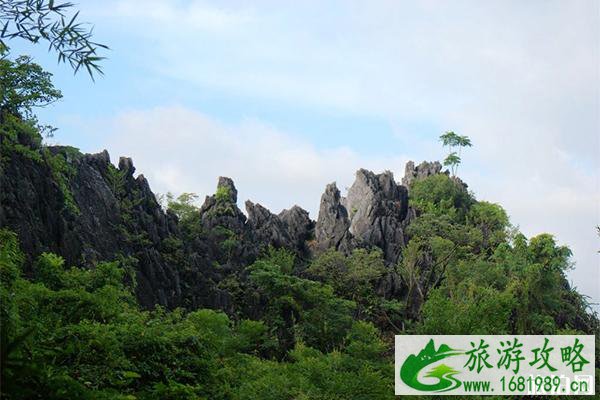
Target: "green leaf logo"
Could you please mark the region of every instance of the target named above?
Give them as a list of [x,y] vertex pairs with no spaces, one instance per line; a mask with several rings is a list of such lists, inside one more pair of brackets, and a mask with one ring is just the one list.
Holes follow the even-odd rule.
[[421,391],[434,392],[443,392],[455,389],[461,385],[461,381],[453,376],[460,372],[444,364],[440,364],[430,370],[426,373],[425,377],[437,378],[438,382],[433,384],[424,384],[418,380],[418,376],[421,371],[428,366],[448,357],[464,354],[463,351],[452,349],[447,345],[442,343],[436,351],[433,339],[431,339],[424,348],[416,356],[412,354],[407,357],[400,369],[400,377],[404,383],[413,388]]

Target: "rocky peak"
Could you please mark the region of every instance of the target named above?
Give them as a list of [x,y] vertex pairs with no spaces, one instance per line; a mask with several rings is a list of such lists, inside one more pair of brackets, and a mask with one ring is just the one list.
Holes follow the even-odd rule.
[[351,250],[352,235],[349,231],[350,223],[347,210],[342,204],[339,190],[335,182],[327,185],[324,193],[321,198],[318,218],[316,223],[315,232],[315,236],[317,244],[317,250],[322,251],[332,247],[342,251],[347,252]]
[[[303,258],[309,258],[310,250],[323,251],[332,247],[347,254],[357,247],[380,247],[388,264],[397,263],[406,240],[404,234],[406,226],[415,214],[408,207],[407,187],[397,183],[389,170],[379,174],[363,169],[357,171],[355,181],[344,199],[335,183],[327,185],[321,199],[316,224],[302,208],[294,206],[276,215],[258,203],[245,202],[248,217],[237,207],[238,192],[232,179],[219,176],[215,194],[208,196],[200,209],[197,236],[189,236],[174,216],[164,212],[156,200],[144,175],[140,174],[134,178],[135,166],[129,157],[120,157],[117,170],[111,163],[108,152],[83,155],[73,148],[52,147],[52,154],[61,155],[69,166],[68,173],[58,176],[50,163],[32,160],[15,151],[0,171],[0,226],[6,226],[18,233],[23,247],[32,258],[44,251],[52,251],[63,256],[69,265],[92,266],[101,260],[113,260],[118,256],[130,256],[136,260],[138,286],[135,290],[142,305],[150,307],[157,303],[173,308],[185,300],[197,306],[202,304],[226,307],[227,299],[213,303],[220,295],[216,284],[228,274],[252,263],[266,246],[287,247]],[[406,168],[405,184],[441,172],[441,164],[425,162],[416,167],[411,161]]]
[[237,197],[238,193],[236,188],[232,179],[228,177],[222,177],[222,176],[218,178],[217,193],[229,193],[229,200],[234,203],[238,202],[237,201]]
[[168,224],[166,216],[156,201],[143,174],[133,179],[134,166],[131,159],[123,157],[119,160],[120,171],[124,173],[126,179],[120,179],[111,172],[110,156],[107,151],[96,154],[82,154],[74,148],[63,146],[48,147],[52,155],[60,155],[68,165],[68,173],[59,176],[51,163],[31,160],[16,153],[11,154],[7,169],[0,172],[0,217],[0,226],[6,226],[18,233],[23,248],[33,261],[38,254],[45,251],[52,251],[64,257],[68,265],[77,265],[83,267],[93,267],[97,262],[113,260],[120,256],[131,257],[137,261],[136,292],[141,304],[148,307],[155,305],[176,306],[180,300],[181,292],[177,267],[165,260],[159,250],[164,240],[176,234],[176,226]]
[[254,203],[248,200],[245,205],[248,216],[247,226],[252,233],[257,243],[261,243],[265,245],[271,245],[277,247],[283,247],[292,248],[293,244],[289,236],[286,224],[280,218],[258,203]]
[[286,226],[290,239],[292,240],[293,246],[303,252],[307,252],[306,242],[310,240],[314,235],[315,223],[311,220],[307,211],[296,205],[289,209],[284,209],[278,216]]
[[364,231],[364,223],[368,222],[369,218],[377,215],[390,214],[398,215],[399,219],[403,219],[406,215],[407,201],[407,195],[405,187],[396,183],[391,172],[387,171],[377,175],[370,171],[362,169],[357,171],[355,181],[348,191],[347,197],[343,199],[343,203],[349,211],[351,224],[350,230],[354,234]]
[[227,177],[219,177],[215,194],[210,196],[206,196],[205,203],[200,207],[201,220],[205,229],[209,230],[219,226],[238,232],[242,231],[247,218],[237,206],[237,190],[232,179]]
[[437,161],[431,162],[423,161],[417,167],[413,161],[408,161],[405,167],[405,175],[402,180],[402,184],[408,188],[414,180],[418,180],[423,179],[429,176],[438,174],[442,172],[442,167],[441,163]]
[[310,219],[307,211],[297,206],[295,206],[288,210],[283,210],[278,216],[272,213],[260,204],[247,201],[245,204],[248,215],[247,227],[253,239],[255,246],[264,247],[270,245],[276,247],[284,247],[296,252],[300,256],[304,258],[308,256],[308,249],[306,243],[313,235],[314,227],[314,222]]
[[83,157],[83,161],[88,164],[93,165],[100,171],[106,171],[109,166],[110,162],[110,156],[107,150],[102,150],[104,151],[94,154],[85,154]]
[[392,173],[388,171],[378,174],[362,169],[356,172],[356,180],[350,188],[346,198],[342,201],[349,212],[350,224],[349,231],[359,241],[369,246],[376,246],[382,248],[387,261],[394,263],[400,258],[401,249],[404,245],[403,222],[407,216],[408,204],[408,193],[406,187],[396,183]]
[[119,160],[118,167],[120,171],[124,172],[126,176],[130,177],[134,175],[135,169],[132,159],[128,157],[120,157]]

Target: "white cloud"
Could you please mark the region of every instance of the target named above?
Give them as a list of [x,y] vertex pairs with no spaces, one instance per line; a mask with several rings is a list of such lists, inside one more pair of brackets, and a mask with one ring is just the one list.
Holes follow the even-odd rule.
[[234,180],[239,191],[239,202],[242,207],[245,200],[250,199],[266,206],[276,213],[297,204],[310,211],[312,218],[316,219],[321,195],[327,183],[337,181],[341,191],[353,183],[355,171],[362,167],[378,171],[391,168],[399,181],[407,158],[403,156],[388,158],[373,158],[361,156],[347,148],[341,147],[329,150],[319,150],[309,143],[292,137],[256,120],[246,120],[236,124],[222,124],[203,114],[179,106],[121,113],[114,121],[108,145],[115,163],[118,155],[132,156],[138,172],[145,175],[156,192],[195,192],[202,197],[214,193],[218,176],[229,176]]

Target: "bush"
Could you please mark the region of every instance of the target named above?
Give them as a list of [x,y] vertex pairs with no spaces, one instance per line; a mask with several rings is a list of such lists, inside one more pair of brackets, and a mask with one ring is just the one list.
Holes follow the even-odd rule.
[[464,220],[465,215],[472,204],[474,200],[462,183],[444,174],[436,174],[423,179],[413,181],[412,185],[409,192],[409,200],[413,206],[425,212],[433,212],[439,215],[444,214],[448,215],[460,221]]

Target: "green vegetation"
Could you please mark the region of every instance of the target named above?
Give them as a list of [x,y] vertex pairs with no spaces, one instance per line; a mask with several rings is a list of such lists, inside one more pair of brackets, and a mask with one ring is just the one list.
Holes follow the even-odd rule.
[[115,197],[119,199],[125,197],[125,178],[126,172],[122,171],[110,164],[107,169],[105,178],[108,185]]
[[11,143],[23,142],[39,147],[41,143],[40,134],[50,136],[56,129],[52,127],[40,125],[33,111],[35,108],[48,106],[63,97],[61,92],[54,87],[51,81],[51,74],[45,71],[37,64],[33,63],[30,57],[22,56],[13,61],[8,58],[7,48],[0,44],[0,121],[3,126],[3,132]]
[[233,207],[233,201],[231,192],[229,188],[224,186],[219,186],[215,194],[216,206],[211,212],[213,212],[213,215],[218,215],[223,216],[228,215],[235,216],[235,211]]
[[364,249],[356,249],[347,257],[337,251],[331,249],[314,259],[305,272],[307,276],[332,286],[337,296],[353,301],[356,305],[355,316],[361,319],[370,321],[387,330],[397,329],[401,322],[399,318],[404,305],[397,299],[386,299],[376,292],[377,286],[388,271],[384,263],[381,250],[377,249],[368,250]]
[[[452,131],[448,131],[440,136],[440,140],[444,147],[448,147],[449,153],[442,163],[446,166],[450,166],[451,170],[453,176],[456,176],[457,169],[461,162],[461,152],[463,147],[471,147],[472,145],[471,140],[466,136],[458,135]],[[453,150],[457,147],[458,151]]]
[[[187,241],[192,241],[201,238],[206,238],[207,234],[203,230],[200,219],[200,209],[196,204],[198,197],[198,195],[194,193],[183,193],[176,198],[175,199],[172,193],[167,193],[166,198],[166,207],[167,211],[177,216],[183,237]],[[231,238],[233,234],[229,233],[226,237]]]
[[92,41],[92,27],[88,28],[77,20],[79,12],[73,12],[74,3],[49,0],[3,0],[0,4],[0,48],[7,49],[9,45],[4,41],[17,38],[25,40],[35,44],[45,40],[49,45],[48,49],[53,51],[57,54],[59,62],[69,63],[76,73],[83,67],[93,80],[95,73],[103,74],[99,62],[105,58],[98,56],[97,50],[109,48],[105,45]]
[[[528,239],[513,230],[503,209],[495,204],[477,201],[446,175],[439,175],[414,183],[419,190],[410,192],[421,213],[409,228],[410,239],[398,267],[386,266],[380,250],[357,249],[347,256],[330,249],[304,265],[288,250],[270,248],[240,275],[231,275],[220,285],[234,296],[235,312],[229,315],[208,309],[142,311],[132,294],[131,259],[100,263],[92,270],[67,267],[60,256],[44,252],[34,264],[33,273],[26,277],[20,271],[25,258],[19,250],[16,234],[0,230],[0,255],[3,399],[25,399],[44,392],[45,398],[114,399],[316,399],[384,399],[393,397],[392,334],[525,334],[598,333],[598,319],[588,310],[585,298],[567,284],[565,273],[570,267],[570,249],[557,245],[551,235],[544,234]],[[404,289],[401,295],[386,299],[379,291],[380,284],[391,271],[397,271]],[[182,221],[195,221],[197,209],[175,206]],[[182,243],[171,243],[169,251],[176,252]],[[178,200],[189,204],[190,195]]]
[[231,193],[229,188],[225,186],[218,186],[217,190],[215,195],[217,202],[227,202],[231,201]]
[[444,174],[437,174],[422,180],[417,180],[413,182],[409,195],[411,204],[421,211],[433,214],[437,217],[447,216],[449,218],[458,222],[462,222],[471,206],[474,202],[472,195],[467,191],[463,185],[459,184],[453,179]]
[[237,248],[240,243],[238,236],[234,231],[221,225],[217,225],[213,230],[213,235],[218,238],[218,240],[220,243],[220,247],[221,253],[225,255],[225,258],[228,262],[231,258],[235,249]]
[[352,303],[335,297],[330,287],[282,273],[279,266],[261,260],[250,268],[252,285],[270,299],[263,321],[232,320],[225,314],[210,310],[140,311],[128,286],[123,285],[124,271],[118,262],[101,263],[91,270],[67,268],[60,257],[48,253],[41,255],[35,265],[33,278],[25,279],[19,270],[24,258],[19,250],[15,234],[0,230],[0,259],[2,334],[2,385],[3,399],[27,399],[42,394],[48,399],[76,398],[81,399],[176,399],[327,398],[338,396],[358,398],[392,398],[391,365],[382,355],[385,348],[376,329],[371,324],[351,319]]
[[52,153],[46,148],[42,146],[42,135],[51,136],[56,129],[50,126],[40,124],[34,112],[34,108],[45,107],[62,98],[61,92],[54,87],[51,81],[51,74],[45,71],[38,65],[32,62],[30,57],[22,56],[13,61],[7,59],[7,49],[0,43],[0,166],[8,162],[12,155],[18,154],[40,164],[47,164],[64,197],[65,210],[77,215],[79,211],[69,187],[69,179],[73,177],[76,172],[66,159],[76,157],[80,154],[76,148],[62,147],[60,152]]
[[179,221],[185,224],[194,221],[199,214],[199,208],[194,204],[197,200],[199,196],[194,193],[183,193],[175,199],[172,193],[167,193],[166,197],[167,199],[167,209],[174,213],[178,217]]
[[[75,176],[76,172],[75,168],[67,161],[68,153],[64,152],[60,152],[53,155],[47,148],[43,148],[42,153],[44,157],[44,160],[52,172],[53,178],[58,185],[63,195],[65,209],[75,215],[79,215],[80,211],[74,199],[71,191],[69,187],[69,180]],[[75,148],[74,150],[78,152]]]
[[0,125],[0,166],[6,164],[12,155],[17,154],[36,162],[41,163],[43,160],[40,149],[41,145],[41,136],[35,126],[30,122],[21,120],[18,116],[7,114],[2,117]]

